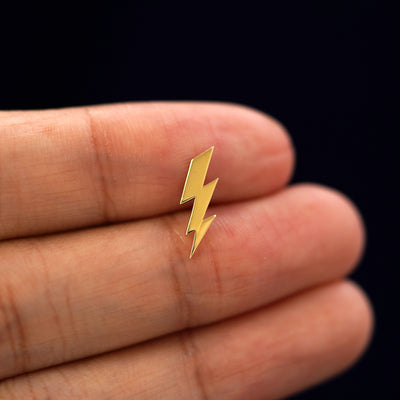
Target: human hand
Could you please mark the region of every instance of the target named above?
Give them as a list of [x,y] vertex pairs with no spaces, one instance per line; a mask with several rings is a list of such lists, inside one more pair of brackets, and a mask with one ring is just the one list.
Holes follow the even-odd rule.
[[[372,322],[370,306],[359,288],[344,279],[356,264],[363,250],[363,227],[359,215],[349,201],[333,190],[310,184],[287,186],[295,158],[288,136],[277,121],[244,107],[218,104],[172,103],[151,103],[26,112],[2,112],[0,118],[0,344],[0,399],[90,399],[271,399],[284,397],[317,383],[345,369],[359,357],[369,340]],[[190,160],[213,145],[215,149],[205,182],[220,177],[208,214],[218,215],[192,259],[188,259],[193,238],[184,236],[192,204],[178,205]]]

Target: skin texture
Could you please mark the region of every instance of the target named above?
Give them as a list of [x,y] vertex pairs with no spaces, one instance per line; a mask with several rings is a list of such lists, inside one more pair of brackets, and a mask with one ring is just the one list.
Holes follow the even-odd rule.
[[[309,184],[287,186],[294,166],[294,150],[286,130],[272,118],[240,105],[181,103],[145,103],[39,111],[0,113],[0,368],[0,399],[258,399],[279,399],[320,382],[346,369],[363,353],[372,331],[372,311],[363,292],[344,278],[354,269],[364,249],[364,228],[358,212],[348,199],[331,189]],[[220,178],[208,213],[218,215],[192,259],[188,260],[192,238],[184,236],[192,204],[178,205],[190,159],[214,145],[215,149],[206,182]]]

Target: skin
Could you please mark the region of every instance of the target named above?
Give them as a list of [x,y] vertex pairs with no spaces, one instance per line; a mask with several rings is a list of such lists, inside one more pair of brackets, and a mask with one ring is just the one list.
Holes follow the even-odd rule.
[[[0,120],[0,399],[217,399],[275,399],[287,396],[330,378],[352,365],[367,347],[373,326],[371,307],[361,289],[345,278],[359,262],[364,246],[364,228],[359,214],[350,201],[334,190],[312,184],[287,185],[294,167],[294,151],[288,134],[278,121],[243,106],[199,103],[145,103],[40,111],[1,112]],[[178,205],[190,160],[214,144],[215,148],[206,180],[220,179],[207,215],[218,214],[192,259],[188,258],[193,238],[184,236],[192,204]]]

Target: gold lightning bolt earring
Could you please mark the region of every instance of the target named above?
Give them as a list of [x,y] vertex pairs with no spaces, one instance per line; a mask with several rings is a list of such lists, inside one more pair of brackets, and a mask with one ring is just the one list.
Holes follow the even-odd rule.
[[194,199],[192,210],[186,232],[186,235],[194,231],[194,237],[189,259],[191,258],[207,231],[216,216],[216,214],[204,220],[204,216],[208,207],[215,188],[218,181],[218,178],[204,186],[205,179],[211,158],[213,153],[214,147],[210,148],[191,160],[188,171],[181,199],[180,204],[187,202]]

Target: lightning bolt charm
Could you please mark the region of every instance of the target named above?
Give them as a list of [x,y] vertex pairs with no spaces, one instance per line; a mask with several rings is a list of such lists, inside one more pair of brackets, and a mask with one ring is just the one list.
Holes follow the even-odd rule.
[[191,258],[207,231],[216,216],[216,215],[211,216],[206,219],[203,219],[218,181],[218,178],[206,185],[204,183],[207,172],[214,148],[212,147],[191,160],[188,171],[181,199],[180,204],[187,202],[194,199],[192,211],[186,231],[186,235],[194,231],[194,237],[190,257]]

